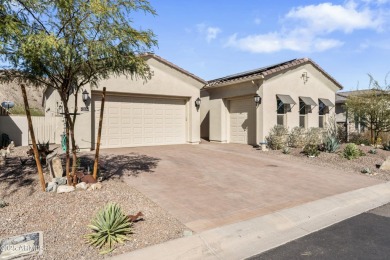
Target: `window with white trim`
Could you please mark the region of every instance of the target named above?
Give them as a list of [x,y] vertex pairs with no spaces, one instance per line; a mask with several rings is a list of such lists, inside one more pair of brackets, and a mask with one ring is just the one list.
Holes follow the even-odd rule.
[[306,105],[305,102],[303,102],[300,98],[299,103],[299,127],[306,128],[308,127],[308,113],[311,112],[311,107],[310,105]]
[[323,128],[325,127],[325,123],[326,115],[329,111],[329,109],[320,99],[319,102],[319,128]]
[[278,97],[277,100],[277,125],[279,125],[286,126],[287,122],[287,115],[286,117],[288,110],[288,105],[284,104]]

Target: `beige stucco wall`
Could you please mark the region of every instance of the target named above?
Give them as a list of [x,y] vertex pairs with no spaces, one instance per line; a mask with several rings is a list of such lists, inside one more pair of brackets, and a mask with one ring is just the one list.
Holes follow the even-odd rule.
[[204,90],[201,90],[200,96],[201,100],[200,115],[200,134],[201,138],[209,139],[210,119],[210,97],[208,92]]
[[[187,122],[187,143],[200,143],[200,110],[198,111],[195,106],[195,101],[200,95],[200,90],[205,84],[197,80],[157,59],[149,58],[147,62],[153,73],[153,77],[146,82],[141,79],[134,79],[124,77],[126,76],[114,77],[100,81],[98,86],[92,89],[88,85],[86,88],[92,98],[100,99],[101,92],[104,86],[107,90],[107,95],[113,94],[118,95],[150,96],[182,98],[186,100]],[[81,111],[81,107],[85,106],[81,99],[80,93],[78,104],[80,114],[77,119],[75,127],[76,137],[76,141],[81,149],[90,149],[94,147],[92,144],[93,138],[93,134],[95,133],[93,121],[93,112],[91,112],[91,104],[89,105],[90,111],[88,112]],[[60,100],[58,94],[54,92],[46,99],[46,111],[49,106],[51,111],[55,111],[56,102]],[[68,104],[75,104],[72,97]],[[46,114],[48,116],[54,116],[55,112],[50,115]],[[73,110],[73,106],[71,105],[69,109]]]
[[[317,103],[317,105],[308,116],[308,127],[318,127],[319,123],[318,108],[318,98],[329,99],[334,105],[335,101],[335,92],[339,90],[336,84],[309,63],[307,63],[295,68],[276,74],[272,74],[272,77],[264,78],[259,77],[252,82],[252,79],[242,82],[203,90],[209,92],[209,107],[203,107],[203,109],[208,111],[210,116],[209,137],[211,141],[222,142],[229,142],[229,114],[228,101],[234,98],[238,98],[246,96],[251,97],[256,93],[260,95],[261,99],[261,103],[256,109],[256,143],[263,142],[269,131],[277,123],[277,113],[276,94],[290,95],[296,103],[291,112],[287,112],[287,127],[290,129],[299,125],[299,96],[310,97]],[[306,71],[309,78],[307,82],[303,82],[302,75]],[[334,108],[330,110],[330,114],[334,114]]]
[[[317,106],[312,109],[312,113],[308,113],[308,128],[313,127],[319,127],[319,122],[318,99],[321,98],[329,99],[335,105],[335,93],[338,89],[336,85],[310,64],[306,64],[293,70],[290,70],[272,77],[263,84],[263,104],[265,113],[263,115],[261,124],[263,125],[263,133],[258,135],[258,139],[261,140],[265,138],[271,128],[276,124],[277,116],[276,112],[277,108],[276,101],[276,95],[279,94],[290,95],[296,103],[292,108],[291,112],[287,112],[287,127],[290,129],[299,125],[299,96],[310,97],[317,103]],[[305,83],[301,77],[303,72],[307,72],[308,77],[308,81]],[[334,108],[330,110],[330,114],[334,114]]]
[[[257,80],[254,84],[250,81],[223,87],[214,88],[206,89],[209,94],[209,107],[204,106],[203,105],[201,109],[208,110],[209,114],[210,121],[209,130],[209,140],[216,142],[229,142],[230,137],[229,128],[230,124],[229,119],[229,101],[232,99],[248,97],[253,97],[258,90],[259,80]],[[253,103],[254,107],[256,105]]]

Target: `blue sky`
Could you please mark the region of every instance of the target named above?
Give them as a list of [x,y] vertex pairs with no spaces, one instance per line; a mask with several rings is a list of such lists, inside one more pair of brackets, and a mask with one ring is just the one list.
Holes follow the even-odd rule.
[[157,34],[158,46],[153,52],[204,79],[208,80],[297,58],[307,57],[311,58],[343,85],[345,90],[363,89],[368,87],[368,73],[372,74],[380,83],[384,83],[385,77],[390,70],[390,0],[318,1],[311,0],[289,1],[276,0],[270,1],[248,0],[237,1],[227,0],[189,0],[183,1],[163,0],[150,0],[151,5],[156,9],[158,15],[154,17],[149,15],[137,14],[134,18],[136,25],[146,29],[151,29]]

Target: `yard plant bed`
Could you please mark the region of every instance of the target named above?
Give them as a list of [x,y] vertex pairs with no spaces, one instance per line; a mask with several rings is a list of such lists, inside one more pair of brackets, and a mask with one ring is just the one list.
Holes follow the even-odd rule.
[[[10,205],[0,208],[0,239],[36,231],[43,231],[44,244],[43,259],[101,259],[111,256],[131,251],[183,236],[185,226],[139,192],[125,183],[120,177],[114,176],[102,182],[102,189],[93,191],[77,191],[59,194],[41,191],[34,162],[29,160],[23,167],[15,156],[25,153],[19,147],[8,160],[9,164],[0,168],[0,198]],[[87,245],[83,236],[91,231],[87,226],[98,211],[104,207],[109,202],[118,203],[126,214],[135,214],[140,211],[144,214],[144,220],[133,223],[133,234],[129,235],[130,240],[123,245],[119,245],[112,253],[105,255],[99,255],[99,250]],[[45,177],[48,182],[50,178],[46,173]],[[117,171],[120,176],[120,163]]]
[[[376,149],[377,153],[372,155],[369,151],[375,148],[369,146],[358,146],[365,154],[365,155],[353,160],[348,160],[341,155],[346,144],[342,144],[338,150],[334,153],[321,152],[318,157],[309,158],[309,157],[302,153],[302,148],[290,148],[290,153],[286,154],[282,153],[282,150],[272,150],[265,152],[275,156],[279,157],[283,160],[296,160],[298,159],[303,161],[306,163],[326,167],[330,169],[336,169],[348,172],[367,175],[381,180],[390,181],[390,171],[381,170],[375,165],[381,165],[386,158],[390,156],[390,152],[382,149]],[[368,168],[371,170],[371,174],[362,173],[361,171],[366,168]]]

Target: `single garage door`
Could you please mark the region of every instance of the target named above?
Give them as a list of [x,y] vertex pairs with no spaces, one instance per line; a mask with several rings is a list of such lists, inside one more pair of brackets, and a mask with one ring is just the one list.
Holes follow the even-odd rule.
[[230,142],[232,143],[255,144],[255,105],[252,98],[246,98],[244,99],[230,100]]
[[[185,99],[180,99],[158,98],[142,97],[120,96],[106,96],[101,142],[101,148],[108,148],[143,146],[174,144],[180,144],[185,143],[186,137],[185,133],[186,126]],[[101,102],[100,98],[95,98],[94,105],[95,137],[97,136]]]

